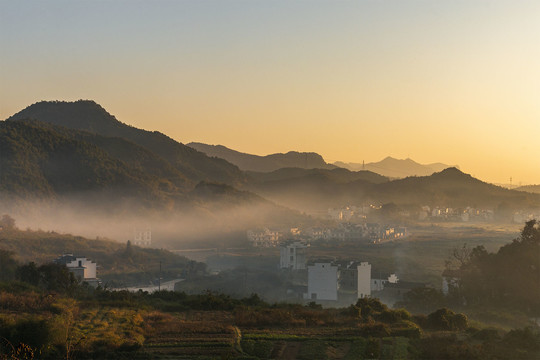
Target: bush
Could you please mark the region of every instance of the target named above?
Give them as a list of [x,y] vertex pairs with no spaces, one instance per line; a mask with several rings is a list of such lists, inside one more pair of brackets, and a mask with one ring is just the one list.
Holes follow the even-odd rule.
[[460,313],[456,314],[452,311],[446,308],[442,308],[428,315],[427,319],[427,323],[430,328],[438,330],[465,330],[468,325],[468,321],[465,315]]

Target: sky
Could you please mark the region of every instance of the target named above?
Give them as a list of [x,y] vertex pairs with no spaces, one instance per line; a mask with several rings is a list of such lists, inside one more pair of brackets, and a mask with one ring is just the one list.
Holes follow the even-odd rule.
[[389,156],[426,163],[440,162],[459,165],[464,172],[493,183],[540,184],[540,0],[456,0],[260,1],[198,0],[38,1],[0,0],[0,119],[4,119],[37,101],[93,99],[123,122],[145,129],[160,131],[185,144],[193,141],[224,145],[239,151],[261,155],[293,150],[318,152],[329,162],[373,162]]

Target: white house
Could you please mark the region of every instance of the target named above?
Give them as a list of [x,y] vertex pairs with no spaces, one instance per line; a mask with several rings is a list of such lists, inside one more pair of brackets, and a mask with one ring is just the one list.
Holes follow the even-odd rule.
[[299,241],[285,243],[280,246],[280,268],[285,269],[297,270],[306,269],[307,251],[308,245],[304,243]]
[[93,282],[97,282],[97,264],[88,259],[84,257],[77,257],[70,254],[65,254],[54,260],[54,263],[64,265],[68,268],[68,270],[74,274],[80,281]]
[[337,265],[328,262],[326,263],[316,263],[313,265],[308,266],[308,291],[305,295],[305,299],[316,300],[331,300],[335,301],[338,299],[339,277],[339,270]]
[[392,273],[393,274],[384,274],[378,273],[380,274],[375,274],[373,278],[371,278],[371,285],[370,287],[372,292],[375,291],[382,291],[384,288],[386,284],[392,283],[394,284],[398,282],[399,280],[396,274]]

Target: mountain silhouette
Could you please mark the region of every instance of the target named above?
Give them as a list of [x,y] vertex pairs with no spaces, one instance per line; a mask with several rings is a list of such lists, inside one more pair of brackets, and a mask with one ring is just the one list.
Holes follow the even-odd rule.
[[102,107],[93,101],[87,100],[80,100],[75,102],[53,101],[45,101],[36,103],[13,115],[8,120],[32,119],[77,130],[82,130],[107,137],[118,137],[128,140],[149,150],[167,161],[187,178],[196,183],[200,181],[213,181],[236,185],[242,184],[245,180],[245,176],[238,167],[222,159],[212,158],[192,148],[182,144],[159,132],[140,129],[130,126],[119,121]]
[[266,172],[271,172],[283,168],[296,168],[311,169],[315,168],[324,169],[332,169],[336,167],[325,162],[321,155],[311,152],[301,152],[291,151],[287,153],[279,153],[263,156],[254,155],[240,152],[233,150],[222,145],[211,145],[193,142],[187,145],[192,147],[210,156],[221,158],[226,160],[236,165],[241,169],[245,171]]
[[409,158],[403,160],[387,157],[379,162],[373,162],[365,164],[353,163],[335,162],[334,165],[348,169],[352,171],[367,170],[392,178],[403,178],[411,176],[427,176],[453,166],[440,163],[427,164],[427,165],[420,164]]

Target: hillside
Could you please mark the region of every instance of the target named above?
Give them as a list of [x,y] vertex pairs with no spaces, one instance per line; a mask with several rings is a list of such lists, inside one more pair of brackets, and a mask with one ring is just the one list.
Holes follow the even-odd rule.
[[235,185],[242,184],[245,180],[244,174],[235,166],[222,159],[212,158],[192,148],[182,144],[157,131],[149,131],[136,128],[120,122],[97,103],[87,100],[80,100],[75,102],[56,101],[52,102],[43,101],[32,105],[12,116],[7,120],[16,120],[31,119],[78,130],[83,130],[107,137],[119,137],[130,141],[149,150],[167,161],[187,178],[195,183],[202,181],[214,181]]
[[440,163],[426,164],[427,165],[420,164],[409,158],[403,160],[388,157],[378,162],[373,162],[365,164],[353,163],[335,162],[334,165],[348,169],[352,171],[365,170],[371,171],[384,176],[392,178],[403,178],[413,176],[428,176],[436,172],[439,172],[450,167],[455,167],[460,168],[457,166],[453,166]]
[[282,168],[268,173],[256,172],[246,172],[250,178],[250,181],[261,182],[278,181],[297,178],[310,177],[319,175],[326,178],[330,181],[337,183],[346,183],[359,180],[367,181],[373,183],[380,183],[388,181],[388,178],[382,176],[370,171],[351,171],[341,168],[329,169],[313,169],[291,168]]
[[51,262],[59,256],[65,253],[70,253],[76,256],[86,257],[99,264],[98,276],[118,284],[142,284],[155,279],[159,272],[160,261],[162,268],[162,275],[169,279],[188,275],[189,269],[196,270],[204,270],[206,265],[193,262],[182,256],[177,255],[166,250],[143,248],[132,246],[105,239],[89,239],[79,236],[40,231],[24,231],[15,228],[0,230],[0,251],[7,251],[13,254],[15,259],[21,263],[34,262],[39,265]]
[[159,199],[164,195],[162,191],[163,187],[158,178],[116,159],[94,144],[39,126],[39,124],[19,121],[1,121],[0,126],[0,170],[0,193],[4,195],[12,195],[24,198],[51,198],[91,192],[104,200],[113,193],[116,201],[130,196],[145,201]]
[[522,186],[514,188],[515,189],[513,190],[526,192],[540,194],[540,185],[525,185],[527,186]]
[[245,238],[246,229],[263,226],[271,226],[306,221],[305,217],[297,212],[279,206],[247,191],[240,191],[228,185],[211,182],[201,182],[196,185],[164,159],[143,147],[122,138],[106,137],[89,132],[70,129],[33,120],[0,121],[0,212],[5,212],[20,218],[23,226],[65,231],[92,236],[104,236],[123,239],[130,236],[130,230],[142,224],[152,225],[154,232],[163,242],[176,247],[180,241],[192,243],[221,239],[223,232],[244,234],[225,241],[237,241]]
[[483,182],[455,168],[449,168],[427,177],[410,177],[384,184],[377,185],[373,190],[373,195],[383,202],[410,203],[455,207],[470,206],[494,208],[504,203],[511,207],[532,207],[540,205],[540,196],[507,189]]
[[291,151],[287,153],[279,153],[263,156],[254,155],[240,152],[233,150],[221,145],[209,145],[201,143],[192,142],[187,145],[192,147],[210,156],[224,159],[234,164],[244,171],[265,172],[271,172],[281,168],[326,169],[332,169],[336,167],[325,162],[321,155],[315,153],[311,153]]
[[342,206],[350,204],[382,204],[392,202],[398,204],[420,206],[425,205],[455,207],[478,207],[495,208],[502,204],[511,208],[527,208],[540,206],[540,195],[532,194],[505,189],[483,182],[468,175],[455,168],[450,168],[430,176],[414,177],[391,181],[381,181],[377,183],[363,179],[341,182],[337,182],[326,174],[321,173],[298,177],[294,176],[287,178],[283,177],[251,184],[254,191],[269,199],[286,206],[304,211],[317,210],[325,210],[331,207]]

